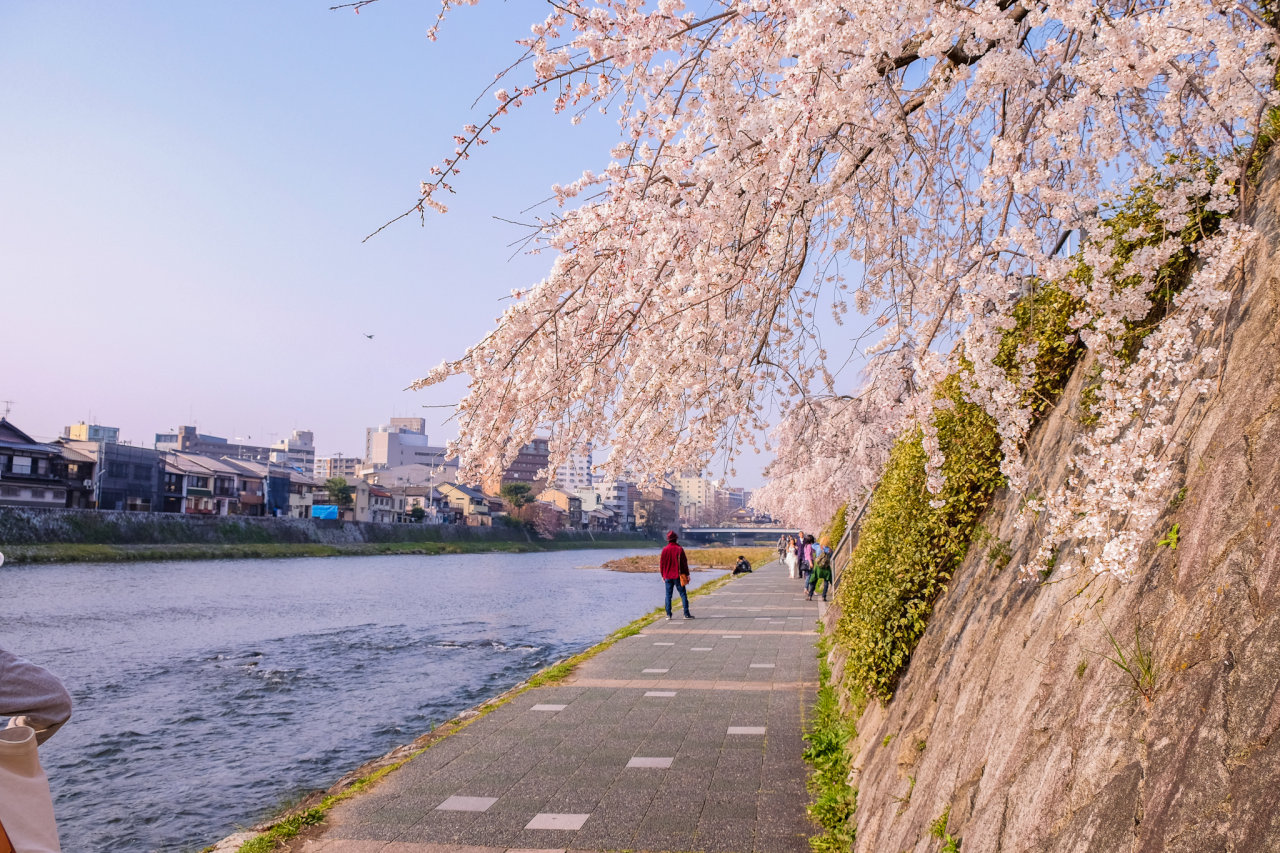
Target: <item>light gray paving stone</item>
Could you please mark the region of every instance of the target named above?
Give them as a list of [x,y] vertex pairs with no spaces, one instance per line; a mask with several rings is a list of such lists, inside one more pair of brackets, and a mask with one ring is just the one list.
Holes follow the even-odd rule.
[[652,691],[646,691],[644,695],[648,697],[667,698],[677,696],[677,691],[660,691],[654,690]]
[[564,704],[535,704],[529,709],[533,711],[546,712],[556,712],[564,710],[567,706]]
[[663,674],[669,672],[669,668],[646,668],[642,670],[642,673],[647,674]]
[[497,802],[498,798],[490,797],[478,797],[453,795],[436,807],[436,810],[443,811],[484,812]]
[[589,818],[590,814],[539,813],[526,825],[525,829],[554,830],[580,830]]
[[641,757],[637,756],[631,758],[627,764],[627,768],[645,768],[666,769],[671,767],[674,759],[673,757]]
[[766,727],[762,726],[729,726],[727,732],[730,735],[762,735],[766,733]]

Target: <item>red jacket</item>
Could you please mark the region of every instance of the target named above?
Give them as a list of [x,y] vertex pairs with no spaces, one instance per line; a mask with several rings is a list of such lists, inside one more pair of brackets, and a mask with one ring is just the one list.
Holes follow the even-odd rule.
[[684,549],[679,544],[672,542],[664,547],[660,556],[660,566],[661,576],[665,579],[676,579],[682,573],[687,574],[689,571],[687,559]]

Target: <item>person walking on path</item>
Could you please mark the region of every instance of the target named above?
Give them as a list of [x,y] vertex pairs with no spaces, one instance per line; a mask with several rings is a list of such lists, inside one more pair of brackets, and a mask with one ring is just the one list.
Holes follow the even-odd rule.
[[811,572],[813,566],[814,546],[814,539],[811,534],[807,534],[802,537],[798,558],[800,578],[808,584],[808,577]]
[[677,534],[670,530],[667,535],[668,544],[664,547],[660,555],[660,571],[665,583],[665,607],[667,619],[672,619],[672,598],[673,590],[678,590],[683,607],[683,612],[686,619],[694,619],[690,611],[686,589],[689,575],[689,568],[685,551],[677,542]]
[[808,600],[812,600],[819,581],[823,583],[821,595],[824,603],[827,599],[827,595],[832,577],[831,560],[831,550],[824,539],[814,546],[814,558],[813,567],[806,588]]
[[787,546],[785,561],[789,571],[789,577],[793,579],[797,577],[797,553],[794,541],[788,541]]

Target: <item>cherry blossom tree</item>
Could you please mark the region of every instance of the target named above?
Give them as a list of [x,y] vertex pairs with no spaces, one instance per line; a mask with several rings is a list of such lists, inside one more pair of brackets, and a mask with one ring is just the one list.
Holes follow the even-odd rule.
[[[614,448],[607,467],[653,473],[704,466],[717,455],[752,450],[775,416],[777,461],[759,501],[775,514],[815,529],[838,504],[872,488],[893,441],[911,427],[924,426],[933,487],[941,460],[927,433],[939,381],[965,367],[965,396],[992,414],[1002,441],[1004,472],[1015,490],[1028,484],[1022,448],[1031,420],[1020,379],[994,364],[1000,338],[1031,282],[1061,278],[1077,260],[1062,255],[1066,234],[1098,235],[1107,206],[1140,182],[1159,181],[1161,225],[1177,233],[1197,203],[1229,215],[1264,110],[1273,104],[1277,31],[1268,5],[1248,0],[875,0],[850,6],[829,0],[713,2],[692,8],[680,0],[557,0],[523,43],[524,58],[498,77],[494,108],[463,129],[452,154],[435,167],[408,215],[443,210],[461,164],[476,154],[511,111],[540,98],[576,118],[593,108],[617,115],[622,136],[606,166],[554,191],[557,209],[540,220],[536,246],[555,255],[546,279],[520,291],[487,338],[426,374],[417,387],[465,373],[471,389],[458,408],[462,475],[492,480],[533,435],[551,433],[552,466],[589,442]],[[1249,233],[1231,221],[1195,247],[1201,269],[1135,360],[1117,358],[1117,329],[1148,312],[1157,267],[1181,245],[1173,236],[1135,254],[1123,269],[1070,285],[1083,307],[1072,323],[1102,365],[1099,423],[1080,446],[1071,485],[1037,504],[1048,550],[1070,537],[1089,546],[1093,568],[1121,574],[1172,464],[1166,457],[1172,407],[1182,393],[1204,391],[1203,370],[1215,354],[1193,332],[1212,323],[1228,298],[1221,282],[1249,244]],[[1106,270],[1105,247],[1085,239],[1083,259]],[[850,360],[866,360],[858,386],[836,377]],[[834,336],[814,320],[826,312],[850,333]]]

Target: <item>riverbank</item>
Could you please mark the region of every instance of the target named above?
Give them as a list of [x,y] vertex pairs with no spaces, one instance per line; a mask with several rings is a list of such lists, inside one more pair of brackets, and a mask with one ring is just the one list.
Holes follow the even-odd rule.
[[[390,773],[400,768],[438,742],[458,732],[528,691],[560,682],[571,676],[580,665],[602,653],[621,640],[636,635],[665,615],[662,606],[614,631],[599,643],[575,655],[550,665],[519,684],[439,725],[414,740],[364,764],[343,776],[327,790],[312,792],[248,831],[236,833],[205,849],[200,853],[265,853],[269,851],[292,851],[300,849],[302,843],[323,833],[325,818],[334,806],[359,794]],[[691,600],[710,594],[733,579],[731,574],[704,583],[688,593]]]
[[[808,821],[804,814],[804,766],[792,741],[799,742],[807,699],[813,689],[811,620],[816,613],[811,604],[794,605],[791,585],[775,568],[774,577],[747,576],[736,579],[729,575],[706,583],[690,595],[702,602],[695,610],[699,620],[667,622],[660,607],[610,634],[604,641],[579,654],[547,668],[526,681],[443,724],[420,738],[352,771],[326,791],[313,793],[285,812],[251,830],[227,837],[204,853],[264,853],[268,851],[301,851],[306,844],[358,845],[349,816],[333,813],[352,798],[420,799],[411,788],[410,777],[420,778],[419,765],[433,764],[432,758],[450,752],[451,766],[467,764],[470,749],[480,755],[493,747],[493,737],[539,737],[561,717],[566,729],[566,748],[576,751],[596,728],[613,726],[614,715],[598,713],[598,700],[621,701],[619,693],[634,693],[628,700],[652,703],[657,696],[672,704],[696,701],[696,713],[680,716],[684,723],[701,730],[710,719],[732,713],[731,723],[751,722],[737,697],[769,695],[784,701],[765,702],[764,720],[780,724],[770,728],[768,744],[760,743],[770,773],[745,779],[737,772],[732,780],[720,771],[742,762],[744,744],[736,741],[735,729],[728,729],[733,746],[716,753],[711,743],[687,738],[687,746],[711,752],[695,757],[716,767],[715,785],[694,784],[687,792],[688,805],[680,820],[690,819],[705,845],[727,830],[736,830],[733,837],[724,837],[723,844],[736,845],[744,831],[756,836],[756,849],[775,851],[807,850]],[[638,688],[650,685],[630,684],[636,691],[595,684],[596,676],[616,676],[617,666],[639,673],[642,664],[631,660],[635,653],[666,656],[676,652],[643,650],[677,645],[669,641],[625,646],[603,655],[622,640],[642,634],[680,634],[705,644],[706,657],[680,655],[691,668],[669,683],[677,692],[653,693]],[[750,828],[745,813],[728,817],[719,814],[726,784],[752,802]],[[742,665],[745,681],[726,674],[717,648],[729,656],[748,652],[753,660],[781,660],[788,665],[755,662]],[[564,776],[583,782],[583,792],[559,791],[558,796],[608,797],[613,791],[596,790],[580,769]],[[631,763],[628,767],[670,767],[669,773],[689,772],[696,762],[678,750],[666,765]],[[424,824],[437,817],[463,817],[461,813],[434,807],[434,802],[421,804]],[[777,611],[773,618],[746,614],[760,609],[734,606],[741,596],[752,596],[765,609]],[[541,751],[535,764],[547,772],[564,757],[559,749],[549,755]],[[519,786],[521,756],[514,756],[506,784]],[[531,713],[541,721],[532,729],[512,722]],[[355,805],[355,815],[368,815],[378,810],[367,803]],[[364,828],[381,838],[384,828],[375,818]],[[630,770],[630,775],[642,773],[658,784],[666,773]],[[342,826],[344,842],[326,837],[335,824]],[[601,819],[605,828],[622,832],[621,820]],[[711,765],[699,768],[699,781],[711,783]],[[717,673],[713,682],[698,681],[702,668]],[[677,746],[683,741],[678,732],[661,736]],[[680,846],[647,846],[635,849],[686,849]],[[469,738],[451,740],[451,736],[467,728]],[[642,806],[632,816],[637,824],[646,812]],[[629,841],[643,841],[643,833],[632,831]],[[575,702],[581,704],[586,718],[574,714]],[[618,744],[602,743],[600,749],[617,751]],[[787,628],[766,627],[781,619]],[[752,713],[764,707],[752,699]],[[493,716],[514,718],[494,723]],[[509,791],[514,803],[521,792]],[[645,672],[676,672],[675,668]],[[536,697],[520,697],[535,690]],[[548,704],[545,698],[566,704]],[[723,637],[720,631],[738,632]],[[480,729],[470,728],[485,719]],[[520,744],[507,747],[518,752]]]
[[34,545],[0,545],[5,565],[53,563],[170,561],[355,556],[468,554],[477,553],[516,553],[658,546],[650,540],[634,538],[598,539],[591,540],[569,539],[519,541],[470,540],[436,542],[368,542],[335,544],[313,543],[208,543],[112,544],[56,543]]
[[[723,546],[703,548],[686,548],[687,557],[692,571],[721,570],[732,570],[739,556],[744,556],[753,567],[759,568],[773,559],[776,549],[769,547],[744,548],[739,546]],[[659,559],[660,551],[655,548],[654,553],[609,560],[601,567],[611,571],[634,573],[657,573],[659,569]]]

